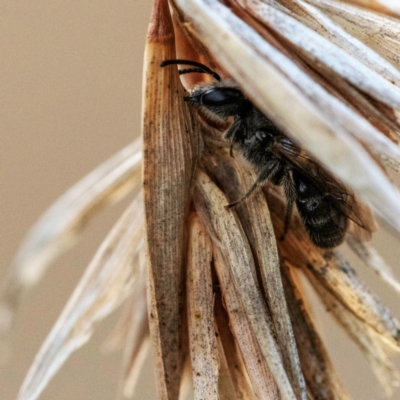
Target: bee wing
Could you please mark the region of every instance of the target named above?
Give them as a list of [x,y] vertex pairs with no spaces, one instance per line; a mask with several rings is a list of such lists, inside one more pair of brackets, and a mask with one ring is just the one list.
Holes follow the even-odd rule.
[[368,241],[372,238],[371,233],[377,230],[377,224],[372,212],[370,208],[366,205],[356,200],[355,205],[357,208],[357,213],[362,220],[362,225],[355,223],[352,219],[347,232],[347,233],[357,239],[361,241]]
[[300,172],[315,185],[319,191],[330,198],[334,205],[352,222],[349,228],[349,233],[357,237],[361,240],[369,240],[372,232],[376,230],[376,223],[370,208],[357,200],[352,190],[348,188],[317,163],[306,153],[287,138],[282,136],[276,143],[275,153],[280,155],[288,163],[295,169]]

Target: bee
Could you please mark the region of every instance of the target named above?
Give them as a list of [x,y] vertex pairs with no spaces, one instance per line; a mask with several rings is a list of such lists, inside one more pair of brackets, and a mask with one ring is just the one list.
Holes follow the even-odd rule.
[[229,141],[232,149],[237,149],[254,169],[257,175],[255,182],[245,195],[228,206],[233,207],[249,197],[258,186],[267,182],[282,187],[287,201],[284,229],[284,236],[288,230],[293,211],[295,205],[305,228],[311,240],[317,247],[325,249],[333,248],[341,244],[351,221],[369,233],[360,216],[360,208],[353,194],[340,182],[316,162],[287,136],[249,100],[233,82],[223,81],[217,73],[201,63],[188,60],[167,60],[161,63],[162,67],[178,64],[192,67],[180,70],[179,74],[202,73],[211,75],[215,81],[211,83],[203,83],[195,87],[185,100],[200,110],[202,114],[223,121],[232,118],[233,122],[225,133],[225,139]]

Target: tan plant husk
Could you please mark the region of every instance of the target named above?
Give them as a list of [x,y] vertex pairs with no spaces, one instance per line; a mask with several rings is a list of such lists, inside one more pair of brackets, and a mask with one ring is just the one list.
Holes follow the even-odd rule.
[[155,2],[147,37],[144,72],[143,127],[143,185],[145,209],[147,251],[149,274],[148,299],[150,329],[156,360],[159,391],[161,398],[177,398],[179,391],[181,368],[181,339],[183,287],[183,270],[185,242],[184,238],[185,220],[189,213],[190,188],[196,164],[196,153],[198,149],[198,129],[187,104],[183,101],[183,91],[176,73],[168,68],[160,70],[160,64],[163,60],[175,57],[174,37],[173,28],[166,1],[159,0]]

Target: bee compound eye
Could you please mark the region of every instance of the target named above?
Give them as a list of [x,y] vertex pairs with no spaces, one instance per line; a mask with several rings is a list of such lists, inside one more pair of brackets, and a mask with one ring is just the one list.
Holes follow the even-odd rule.
[[209,90],[202,94],[201,99],[201,103],[206,106],[217,106],[230,105],[235,103],[243,97],[243,96],[239,90],[231,88],[214,88]]

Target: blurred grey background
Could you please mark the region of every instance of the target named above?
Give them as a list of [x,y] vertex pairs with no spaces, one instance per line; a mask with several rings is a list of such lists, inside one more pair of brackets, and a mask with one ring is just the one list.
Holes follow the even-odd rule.
[[[114,1],[95,0],[77,1],[17,1],[5,0],[0,5],[0,33],[2,48],[0,62],[1,195],[0,200],[1,251],[0,278],[4,277],[6,269],[26,231],[43,211],[59,196],[82,177],[138,135],[140,130],[140,118],[143,51],[151,4],[149,0]],[[0,370],[0,400],[15,399],[18,389],[34,357],[102,239],[126,205],[127,201],[100,214],[86,231],[81,242],[58,261],[50,270],[40,285],[24,296],[13,334],[13,356],[11,362]],[[121,363],[121,354],[102,355],[98,349],[116,321],[115,314],[102,324],[90,342],[72,356],[46,389],[41,400],[62,400],[115,399]],[[322,328],[329,341],[329,348],[340,375],[354,399],[372,400],[383,398],[382,390],[370,371],[364,358],[339,329],[329,321],[322,307],[317,307]],[[399,298],[378,282],[378,278],[364,267],[359,267],[360,275],[378,290],[380,295],[398,314]],[[381,235],[376,241],[394,267],[398,264],[399,242],[386,235]],[[142,378],[137,399],[153,399],[156,387],[149,367]],[[398,391],[393,398],[400,399]]]

